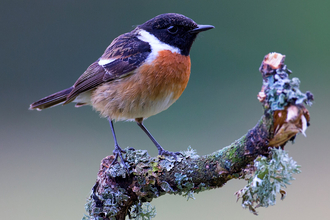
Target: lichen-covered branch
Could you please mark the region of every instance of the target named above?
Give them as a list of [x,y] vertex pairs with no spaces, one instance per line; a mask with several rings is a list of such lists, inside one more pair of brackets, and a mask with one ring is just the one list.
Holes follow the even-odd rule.
[[309,123],[309,114],[303,103],[311,104],[313,97],[309,91],[305,94],[299,91],[299,82],[295,79],[290,80],[287,76],[291,73],[284,64],[284,55],[272,53],[265,57],[260,68],[263,78],[263,85],[258,97],[259,101],[263,104],[265,114],[261,118],[254,128],[245,135],[231,144],[209,155],[201,156],[197,155],[193,149],[189,148],[176,158],[169,156],[150,157],[146,150],[127,149],[124,158],[128,170],[122,167],[120,163],[112,163],[114,156],[108,156],[102,160],[96,183],[93,188],[86,207],[88,214],[83,219],[123,219],[127,216],[140,219],[149,219],[155,216],[155,208],[151,206],[149,202],[156,198],[165,194],[177,194],[185,196],[189,199],[194,197],[194,193],[221,187],[229,180],[235,178],[243,178],[248,180],[247,186],[236,193],[238,199],[242,197],[242,206],[256,214],[255,207],[264,207],[275,204],[275,194],[280,193],[284,198],[285,192],[282,188],[293,179],[292,174],[300,172],[299,167],[282,149],[287,142],[293,139],[298,132],[304,133]]

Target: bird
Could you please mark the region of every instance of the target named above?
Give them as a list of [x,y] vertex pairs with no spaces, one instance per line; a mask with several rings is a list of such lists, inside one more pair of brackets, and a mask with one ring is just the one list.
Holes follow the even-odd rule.
[[90,105],[103,117],[108,119],[114,141],[114,148],[113,153],[115,157],[112,164],[120,158],[122,164],[126,167],[122,154],[126,152],[118,144],[113,122],[120,121],[135,121],[140,128],[144,131],[157,148],[159,155],[167,155],[175,157],[181,153],[167,151],[160,145],[143,124],[143,120],[167,109],[181,96],[187,85],[191,70],[190,49],[198,34],[214,28],[212,25],[200,25],[184,15],[175,13],[165,13],[155,17],[138,26],[130,32],[121,35],[114,39],[104,52],[102,56],[90,65],[71,87],[55,93],[30,104],[29,110],[41,110],[59,105],[65,105],[72,102],[76,103],[75,107]]

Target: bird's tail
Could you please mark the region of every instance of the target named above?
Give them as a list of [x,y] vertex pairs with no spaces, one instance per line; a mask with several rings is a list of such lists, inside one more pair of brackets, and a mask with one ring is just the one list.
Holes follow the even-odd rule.
[[68,88],[53,94],[46,97],[35,102],[31,104],[29,109],[32,110],[36,109],[37,110],[41,111],[43,109],[49,108],[58,105],[62,104],[66,101],[67,97],[73,89],[73,87],[69,87],[71,88]]

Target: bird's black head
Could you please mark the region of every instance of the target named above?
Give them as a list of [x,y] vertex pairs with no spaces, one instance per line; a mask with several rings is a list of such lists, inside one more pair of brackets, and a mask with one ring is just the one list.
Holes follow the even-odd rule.
[[138,26],[138,28],[142,29],[148,32],[153,35],[157,38],[162,42],[178,48],[180,49],[182,55],[189,55],[190,49],[198,33],[214,28],[213,26],[209,25],[200,25],[196,24],[193,20],[183,15],[179,14],[171,13],[162,14],[155,17],[151,19],[143,24]]

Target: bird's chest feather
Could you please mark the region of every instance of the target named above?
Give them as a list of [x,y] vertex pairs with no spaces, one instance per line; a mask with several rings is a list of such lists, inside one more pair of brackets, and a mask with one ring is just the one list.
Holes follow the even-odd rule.
[[189,79],[191,65],[189,56],[185,56],[167,50],[159,52],[157,58],[151,63],[144,64],[136,70],[134,74],[121,79],[106,83],[98,88],[94,93],[92,97],[92,102],[95,109],[101,112],[102,115],[117,120],[128,120],[141,117],[144,118],[149,117],[167,109],[171,105],[178,99],[186,87]]
[[145,90],[145,97],[154,100],[162,99],[172,93],[173,99],[177,100],[186,87],[189,79],[190,73],[190,69],[191,65],[189,56],[185,56],[165,50],[159,52],[157,58],[150,64],[146,64],[140,67],[135,75],[140,78],[140,85],[142,86],[141,90]]

